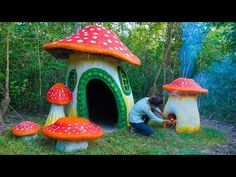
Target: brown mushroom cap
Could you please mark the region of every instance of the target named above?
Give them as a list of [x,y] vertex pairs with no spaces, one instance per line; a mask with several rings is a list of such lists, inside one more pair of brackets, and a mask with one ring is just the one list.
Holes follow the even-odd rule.
[[104,133],[101,127],[91,122],[87,119],[85,118],[69,117],[65,117],[57,120],[54,124],[47,126],[42,129],[42,131],[44,135],[54,139],[61,140],[79,141],[86,140],[94,140],[100,138],[103,134]]
[[22,122],[16,125],[12,130],[12,134],[16,136],[25,136],[32,135],[38,133],[40,129],[40,125],[37,124],[31,121],[25,121],[23,122]]
[[141,65],[141,62],[138,57],[133,54],[120,40],[116,35],[115,33],[106,28],[96,25],[94,26],[88,26],[81,30],[77,33],[71,36],[61,40],[49,43],[44,45],[43,48],[52,54],[54,57],[59,58],[68,58],[68,55],[77,51],[78,52],[84,52],[112,56],[116,58],[127,62],[134,65]]
[[192,79],[184,78],[179,78],[175,80],[169,84],[163,86],[163,89],[169,92],[179,92],[184,93],[197,94],[201,93],[199,94],[204,94],[208,93],[208,90],[201,87]]

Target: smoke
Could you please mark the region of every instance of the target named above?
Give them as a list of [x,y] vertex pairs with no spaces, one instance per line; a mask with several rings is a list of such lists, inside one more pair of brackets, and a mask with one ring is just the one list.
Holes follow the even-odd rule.
[[231,119],[236,116],[236,71],[236,60],[234,54],[228,54],[221,60],[217,62],[213,62],[210,68],[202,72],[195,75],[194,80],[200,85],[205,88],[209,90],[209,94],[199,96],[198,102],[199,104],[199,109],[202,114],[221,118],[222,119]]
[[186,77],[190,78],[192,75],[196,60],[197,60],[200,52],[201,52],[203,41],[206,35],[210,28],[210,24],[205,22],[185,22],[183,23],[182,24],[182,30],[183,44],[180,50],[179,55],[180,63],[180,67],[181,77]]

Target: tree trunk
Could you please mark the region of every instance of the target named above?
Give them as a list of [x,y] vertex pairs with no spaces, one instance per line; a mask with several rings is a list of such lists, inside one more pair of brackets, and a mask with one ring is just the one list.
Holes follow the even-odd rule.
[[163,69],[165,70],[166,63],[165,63],[168,57],[169,56],[170,56],[172,41],[173,27],[173,22],[169,22],[171,23],[167,23],[167,38],[166,45],[165,49],[163,46],[162,52],[163,50],[162,55],[161,61],[158,72],[154,80],[153,85],[150,90],[149,95],[151,96],[155,96],[157,93],[157,88],[156,84],[158,81],[161,73],[162,67],[164,67]]
[[38,54],[37,52],[38,57],[39,71],[39,111],[41,114],[42,100],[42,85],[41,70],[41,62],[40,57],[40,53],[39,49],[40,51],[39,40],[39,35],[38,37],[38,42],[37,40],[38,44]]
[[78,33],[81,29],[81,23],[80,22],[76,22],[76,28],[75,33]]
[[174,74],[172,70],[170,70],[174,67],[172,66],[171,53],[171,49],[172,45],[171,44],[168,53],[167,51],[167,56],[165,61],[164,64],[165,68],[164,66],[165,74],[165,79],[163,83],[164,84],[170,83],[171,82],[173,77],[172,77]]
[[[9,31],[7,34],[6,43],[7,47],[6,56],[6,73],[5,90],[5,96],[3,100],[2,100],[0,112],[0,126],[4,126],[3,125],[4,123],[3,118],[8,108],[9,102],[10,104],[9,89]],[[0,128],[1,130],[1,127]]]
[[[166,72],[168,68],[166,68],[166,62],[163,62],[163,78],[164,76],[163,80],[163,84],[167,83],[166,82],[167,77],[166,76],[167,72]],[[163,102],[166,103],[166,98],[164,95],[163,100]]]
[[157,87],[156,84],[159,78],[161,72],[164,59],[163,55],[164,53],[164,46],[162,49],[163,52],[162,53],[161,61],[158,72],[155,78],[152,86],[149,92],[149,96],[151,96],[151,97],[156,95],[157,91]]

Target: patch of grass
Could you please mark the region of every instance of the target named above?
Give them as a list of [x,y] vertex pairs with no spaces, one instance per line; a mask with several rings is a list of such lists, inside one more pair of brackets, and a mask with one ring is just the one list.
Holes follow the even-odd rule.
[[207,152],[197,151],[193,150],[184,149],[180,150],[177,154],[178,155],[208,155],[208,153]]
[[[163,129],[158,126],[153,126],[155,133],[154,137],[146,137],[142,135],[138,134],[130,134],[126,129],[122,129],[112,133],[106,134],[101,138],[95,141],[88,141],[89,145],[87,150],[80,151],[71,153],[61,152],[56,151],[55,148],[56,141],[52,139],[46,137],[40,132],[37,139],[30,141],[23,141],[17,137],[13,136],[10,128],[6,128],[3,132],[4,136],[0,137],[0,154],[23,154],[50,155],[55,154],[62,155],[60,154],[89,155],[133,155],[137,154],[138,155],[185,155],[200,154],[198,155],[207,154],[204,149],[208,149],[218,144],[225,144],[227,141],[226,135],[222,132],[216,129],[210,128],[203,128],[199,133],[194,135],[186,133],[176,134],[175,130],[169,129]],[[35,118],[33,121],[37,122],[43,126],[44,120],[40,118]]]

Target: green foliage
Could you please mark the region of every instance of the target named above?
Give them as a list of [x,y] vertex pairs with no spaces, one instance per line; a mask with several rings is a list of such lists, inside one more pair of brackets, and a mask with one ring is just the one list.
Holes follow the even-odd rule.
[[[6,34],[8,30],[10,33],[10,42],[9,46],[10,50],[9,56],[10,60],[10,84],[9,82],[11,100],[10,104],[15,110],[23,112],[38,113],[39,111],[46,112],[49,108],[47,102],[46,104],[45,96],[48,89],[57,82],[64,82],[66,73],[66,61],[56,60],[49,54],[45,52],[42,48],[43,45],[48,42],[59,39],[71,34],[75,29],[74,23],[53,23],[49,22],[39,23],[1,23],[0,42],[2,38],[0,45],[0,56],[1,70],[0,79],[1,83],[5,82],[5,71],[6,45]],[[3,98],[4,93],[4,83],[0,86],[0,98]]]
[[[166,41],[167,37],[166,30],[166,23],[159,22],[153,23],[155,22],[145,22],[140,23],[135,23],[131,29],[123,27],[125,32],[122,33],[118,31],[119,36],[123,42],[135,55],[139,57],[142,63],[141,66],[137,67],[131,66],[127,63],[123,63],[123,65],[129,78],[130,83],[135,100],[136,101],[141,98],[148,95],[149,90],[152,85],[157,74],[159,69],[163,69],[159,67],[162,59],[163,50],[166,46]],[[172,67],[167,68],[176,75],[178,74],[178,59],[177,54],[179,47],[181,43],[178,23],[174,26],[175,32],[173,36],[171,57]],[[157,84],[158,90],[161,94],[162,91],[162,86],[164,83],[163,73],[162,71]]]
[[218,61],[222,60],[227,53],[235,52],[236,46],[235,47],[236,41],[235,43],[236,37],[236,23],[213,23],[212,29],[209,32],[204,41],[202,51],[196,63],[195,73],[201,72],[201,71],[209,68],[214,61]]

